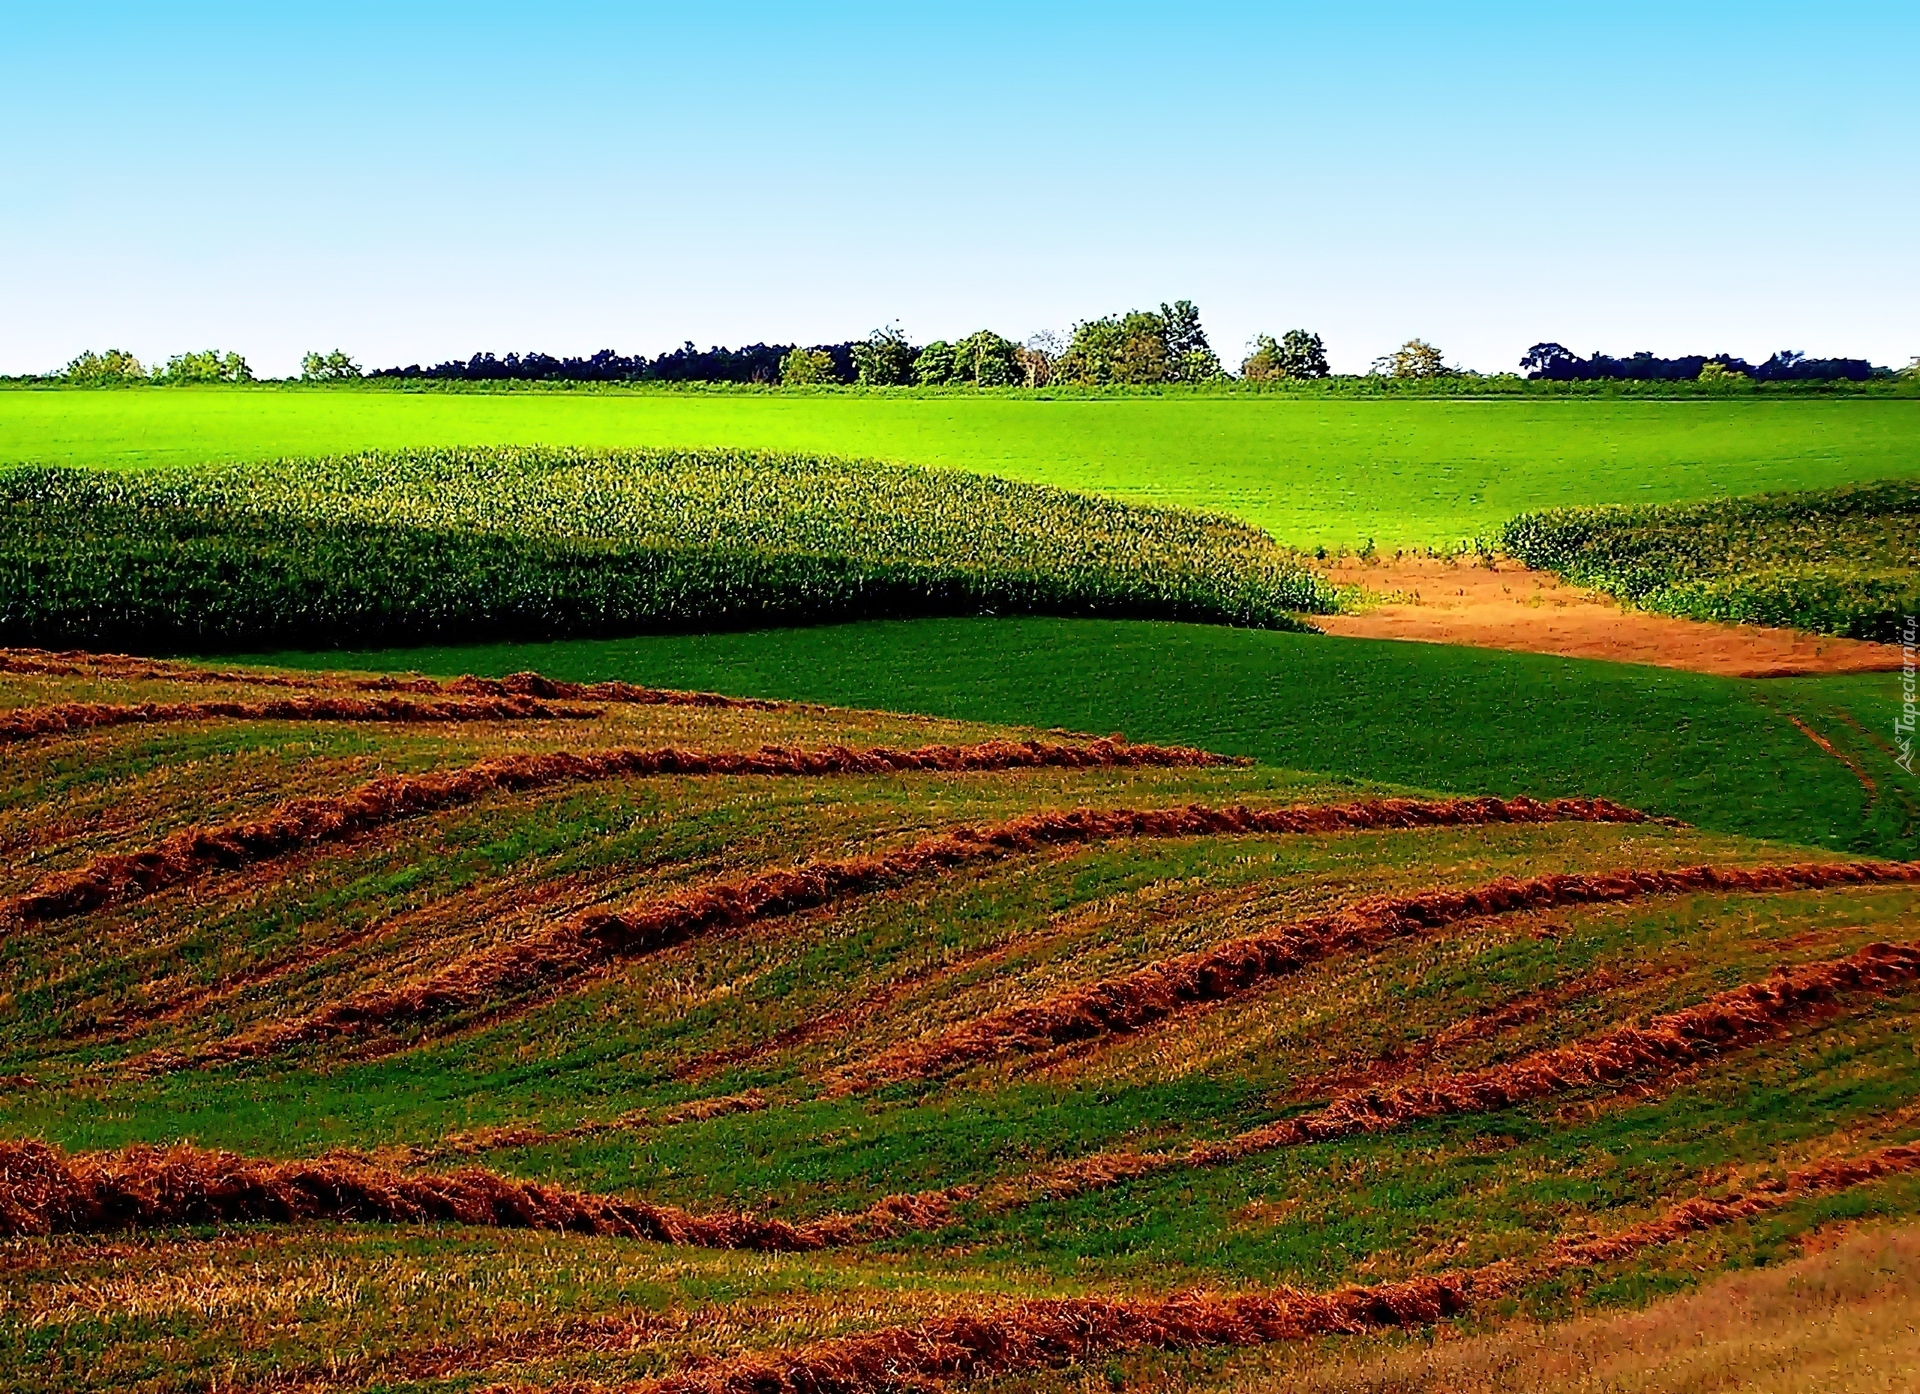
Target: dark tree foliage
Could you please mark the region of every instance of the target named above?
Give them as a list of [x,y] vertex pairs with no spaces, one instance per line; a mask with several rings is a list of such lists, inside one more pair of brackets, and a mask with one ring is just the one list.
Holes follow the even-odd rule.
[[[467,361],[451,360],[424,368],[420,364],[376,370],[369,377],[456,381],[695,382],[773,383],[779,380],[780,362],[796,345],[758,343],[738,349],[714,347],[701,351],[690,341],[678,349],[652,357],[622,355],[606,349],[587,357],[558,358],[542,353],[495,355],[491,353],[477,354]],[[854,380],[853,342],[817,346],[833,360],[836,380],[849,383]]]
[[1809,359],[1799,352],[1783,350],[1757,366],[1731,354],[1690,355],[1664,360],[1644,351],[1623,359],[1596,353],[1584,360],[1559,344],[1550,342],[1533,345],[1519,364],[1531,378],[1562,381],[1609,379],[1648,380],[1694,380],[1709,361],[1723,365],[1728,371],[1758,381],[1863,381],[1874,375],[1872,365],[1865,359]]

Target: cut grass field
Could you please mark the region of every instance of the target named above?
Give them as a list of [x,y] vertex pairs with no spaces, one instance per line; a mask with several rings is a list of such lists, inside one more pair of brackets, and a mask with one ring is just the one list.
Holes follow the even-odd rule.
[[1230,513],[1265,529],[1290,547],[1453,547],[1531,509],[1598,504],[1684,501],[1773,490],[1820,488],[1920,473],[1920,399],[1558,400],[1481,401],[1181,395],[1038,400],[1011,396],[638,392],[416,393],[259,387],[250,389],[0,390],[0,464],[190,464],[391,449],[494,445],[757,449],[956,467],[1139,501]]
[[1920,855],[1920,785],[1896,761],[1893,724],[1900,702],[1899,674],[1740,681],[1661,669],[1424,644],[1345,640],[1188,625],[1034,619],[916,621],[584,643],[277,656],[275,662],[494,675],[529,668],[583,680],[612,678],[985,721],[1128,733],[1137,739],[1196,746],[1329,776],[1466,793],[1602,796],[1711,828],[1875,855]]
[[[1098,1388],[1391,1388],[1533,1359],[1541,1323],[1576,1317],[1572,1350],[1603,1363],[1638,1329],[1660,1350],[1674,1319],[1734,1338],[1725,1283],[1808,1325],[1822,1303],[1769,1286],[1768,1266],[1820,1250],[1860,1333],[1881,1332],[1911,1281],[1873,1282],[1875,1222],[1920,1218],[1920,1081],[1912,1068],[1920,867],[1650,818],[1616,805],[1443,798],[1421,789],[995,724],[791,703],[637,700],[634,688],[504,685],[584,708],[572,717],[333,719],[322,699],[367,691],[363,677],[8,655],[0,701],[23,735],[5,744],[0,902],[0,1383],[22,1391],[227,1388],[430,1391],[491,1387],[858,1394],[979,1384],[1049,1394]],[[179,861],[184,870],[38,916],[21,913],[39,887]],[[169,711],[167,720],[61,726],[31,716],[84,703]]]

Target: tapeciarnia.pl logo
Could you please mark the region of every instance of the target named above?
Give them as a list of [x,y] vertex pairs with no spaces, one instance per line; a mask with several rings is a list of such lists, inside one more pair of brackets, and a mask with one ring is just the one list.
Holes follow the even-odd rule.
[[1896,744],[1900,752],[1897,758],[1898,765],[1909,774],[1913,773],[1914,735],[1916,724],[1916,642],[1920,637],[1917,633],[1915,616],[1907,616],[1904,620],[1902,634],[1903,667],[1901,671],[1902,701],[1900,715],[1896,718],[1895,727]]

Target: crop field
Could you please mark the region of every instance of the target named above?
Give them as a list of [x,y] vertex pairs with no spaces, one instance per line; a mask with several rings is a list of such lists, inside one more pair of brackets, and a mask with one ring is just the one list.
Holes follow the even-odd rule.
[[1047,400],[1021,395],[696,392],[414,392],[256,387],[108,391],[0,390],[0,465],[198,464],[387,450],[509,445],[764,451],[948,466],[1140,502],[1232,514],[1296,548],[1447,547],[1494,534],[1512,516],[1541,508],[1690,501],[1734,494],[1821,488],[1920,474],[1920,397],[1833,398],[1476,400],[1267,395],[1115,395]]
[[0,1383],[19,1390],[264,1388],[318,1390],[618,1389],[650,1394],[1001,1390],[1473,1387],[1488,1370],[1525,1371],[1545,1321],[1590,1361],[1672,1357],[1678,1323],[1738,1361],[1740,1311],[1819,1329],[1829,1292],[1860,1334],[1907,1331],[1920,1191],[1920,1076],[1914,1072],[1920,864],[1599,798],[1296,772],[1201,739],[1079,733],[1071,720],[907,716],[608,673],[428,678],[9,650],[0,655],[0,1075]]
[[1335,592],[1257,529],[1225,518],[1139,506],[969,474],[740,453],[585,452],[505,449],[394,453],[191,470],[20,469],[0,476],[0,640],[26,644],[200,648],[531,635],[542,637],[905,614],[1022,612],[1141,615],[1299,629],[1296,613],[1329,611]]
[[1920,612],[1920,487],[1908,480],[1842,489],[1725,500],[1702,504],[1555,510],[1516,518],[1502,530],[1504,548],[1533,568],[1550,569],[1643,607],[1684,618],[1779,626],[1898,643],[1906,618]]

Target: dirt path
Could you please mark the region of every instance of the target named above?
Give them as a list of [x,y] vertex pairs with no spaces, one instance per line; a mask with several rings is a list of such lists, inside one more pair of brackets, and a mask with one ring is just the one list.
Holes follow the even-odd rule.
[[1332,565],[1327,574],[1332,582],[1405,597],[1358,614],[1317,617],[1313,623],[1330,634],[1347,637],[1412,640],[1656,665],[1724,676],[1763,677],[1899,670],[1902,653],[1897,646],[1808,634],[1798,631],[1691,621],[1624,608],[1609,596],[1565,583],[1551,573],[1529,571],[1518,562],[1501,561],[1496,568],[1435,558],[1402,558],[1367,565],[1351,558]]

